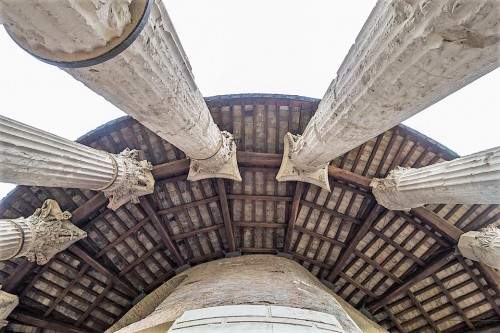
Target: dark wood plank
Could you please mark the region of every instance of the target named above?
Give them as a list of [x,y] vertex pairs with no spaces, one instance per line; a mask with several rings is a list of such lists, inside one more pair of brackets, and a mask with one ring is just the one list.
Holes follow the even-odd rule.
[[285,234],[285,236],[283,252],[288,253],[290,252],[290,247],[294,229],[295,223],[298,215],[299,209],[299,205],[302,194],[303,184],[302,182],[297,182],[295,188],[295,193],[290,212],[290,216],[288,222]]
[[420,312],[424,317],[429,324],[434,330],[436,332],[440,333],[441,331],[431,318],[427,312],[422,306],[420,303],[410,290],[405,291],[409,297],[412,301],[413,304],[417,307]]
[[440,289],[445,295],[449,301],[460,315],[464,321],[470,329],[475,329],[474,325],[472,323],[459,305],[451,294],[438,277],[434,274],[431,275],[431,276]]
[[163,226],[160,218],[154,210],[147,197],[141,197],[140,202],[140,206],[144,209],[146,213],[149,217],[151,219],[152,223],[162,239],[170,253],[179,267],[184,265],[184,260],[181,255],[177,247],[173,242],[171,238],[165,230]]
[[449,262],[454,256],[454,248],[445,251],[437,257],[427,263],[426,266],[416,270],[405,279],[402,284],[395,284],[389,288],[382,299],[378,299],[370,303],[366,308],[373,313],[374,313],[385,305],[386,305],[394,298],[407,290],[416,283],[443,269],[443,266]]
[[220,203],[222,211],[222,215],[226,234],[228,250],[233,253],[236,249],[234,234],[234,231],[230,214],[228,203],[228,199],[225,187],[225,183],[223,179],[218,178],[216,181],[217,183],[217,187],[220,199]]
[[370,228],[373,223],[384,209],[384,208],[376,203],[372,209],[368,209],[369,213],[365,220],[358,228],[355,232],[353,238],[348,241],[348,246],[341,251],[341,253],[336,261],[326,279],[331,282],[341,271],[342,268],[352,254],[359,242],[366,234]]
[[328,168],[328,174],[329,176],[342,181],[355,184],[366,188],[370,188],[369,187],[371,180],[371,179],[349,171],[342,169],[329,165]]
[[110,280],[119,288],[126,292],[131,298],[137,297],[139,293],[135,289],[124,282],[117,275],[94,258],[88,253],[76,244],[73,244],[67,249],[72,253],[78,257],[87,264],[91,266]]
[[388,308],[388,307],[384,305],[383,308],[385,312],[388,316],[389,318],[399,331],[401,333],[406,333],[406,332],[397,319]]
[[[484,296],[488,301],[497,314],[500,315],[500,308],[497,304],[496,301],[493,296],[489,293],[476,275],[473,271],[468,265],[465,259],[459,256],[456,257],[468,273],[469,275],[476,285],[481,291]],[[498,294],[496,298],[500,297],[499,296]]]
[[10,318],[14,319],[20,322],[36,327],[53,330],[58,332],[75,333],[93,333],[93,331],[90,331],[75,327],[75,326],[64,323],[51,319],[46,318],[36,315],[25,312],[23,311],[17,310],[11,314]]
[[432,211],[424,207],[419,207],[417,208],[413,208],[410,212],[417,217],[422,221],[432,227],[441,234],[447,238],[451,239],[458,243],[459,238],[464,232],[452,224]]
[[300,226],[295,226],[295,230],[299,231],[298,232],[306,234],[311,237],[319,239],[322,241],[341,247],[345,247],[345,244],[335,239],[325,236],[314,231],[312,231]]
[[171,177],[171,176],[188,172],[190,164],[190,160],[187,159],[177,160],[178,161],[169,162],[157,165],[153,167],[152,173],[156,181],[157,180],[167,178]]

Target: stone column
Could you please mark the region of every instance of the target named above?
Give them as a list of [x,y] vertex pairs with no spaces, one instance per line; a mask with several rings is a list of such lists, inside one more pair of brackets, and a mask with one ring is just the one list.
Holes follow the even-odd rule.
[[6,260],[21,257],[25,257],[32,262],[36,261],[40,265],[44,265],[54,256],[79,240],[85,238],[87,234],[72,224],[69,220],[72,214],[66,211],[63,212],[56,201],[49,199],[43,203],[42,207],[37,209],[29,218],[5,219],[0,220],[0,260]]
[[279,181],[298,180],[313,183],[328,189],[327,164],[333,159],[347,152],[398,124],[499,66],[498,13],[500,9],[500,2],[495,0],[468,1],[442,0],[429,1],[425,0],[397,0],[393,1],[379,0],[321,101],[315,114],[301,136],[294,136],[289,133],[285,138],[285,151],[281,168],[277,177]]
[[374,178],[371,183],[372,191],[380,205],[392,210],[407,210],[427,204],[441,204],[445,203],[462,204],[500,204],[500,147],[490,149],[449,161],[420,168],[404,168],[398,167],[390,172],[386,178],[382,179]]
[[216,177],[225,178],[241,181],[236,160],[236,145],[230,133],[220,131],[214,122],[202,95],[196,86],[189,62],[162,1],[144,0],[133,1],[128,0],[91,1],[44,0],[38,1],[0,0],[1,19],[12,38],[22,47],[37,58],[64,68],[67,72],[154,132],[183,151],[192,161],[188,179],[193,180]]
[[481,262],[486,265],[495,269],[500,270],[500,228],[491,226],[480,231],[470,231],[461,235],[458,245],[458,249],[463,256],[472,260]]
[[[8,322],[6,319],[17,305],[18,305],[19,301],[18,296],[10,294],[1,290],[0,291],[0,328],[7,326]],[[2,286],[3,285],[0,285],[0,290]]]
[[32,186],[63,187],[70,188],[82,188],[94,190],[102,190],[110,200],[108,207],[116,209],[128,201],[139,202],[137,197],[154,192],[154,179],[150,171],[153,167],[146,161],[137,161],[137,151],[127,149],[119,154],[112,154],[85,146],[2,116],[0,116],[0,181],[10,183]]
[[272,327],[281,332],[297,332],[299,327],[301,332],[362,332],[359,328],[333,296],[331,291],[301,265],[292,260],[270,255],[246,255],[244,256],[222,259],[199,265],[181,272],[145,297],[109,329],[105,333],[116,332],[120,333],[157,331],[166,332],[171,325],[173,333],[196,325],[200,332],[268,332]]

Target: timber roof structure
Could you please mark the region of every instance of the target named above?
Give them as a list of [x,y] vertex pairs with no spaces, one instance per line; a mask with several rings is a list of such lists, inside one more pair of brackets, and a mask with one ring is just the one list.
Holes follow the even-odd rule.
[[19,186],[0,203],[0,218],[28,216],[47,199],[55,199],[63,209],[73,213],[72,222],[87,232],[88,236],[57,255],[45,266],[37,266],[23,258],[0,262],[0,283],[5,291],[19,295],[20,303],[10,316],[5,332],[102,332],[118,320],[141,298],[175,275],[178,268],[218,259],[241,251],[242,255],[261,253],[289,256],[304,266],[353,306],[372,313],[374,320],[392,332],[467,332],[495,326],[500,323],[500,278],[497,271],[457,255],[455,248],[461,233],[498,223],[500,210],[496,205],[429,205],[406,212],[388,210],[378,205],[370,190],[370,178],[384,176],[397,166],[420,167],[456,158],[456,154],[414,130],[401,125],[391,129],[332,161],[329,169],[330,193],[314,185],[298,182],[277,182],[275,178],[282,159],[284,135],[288,132],[301,134],[316,109],[320,100],[296,96],[246,94],[209,97],[206,101],[219,128],[233,133],[238,147],[238,162],[243,182],[215,179],[192,182],[186,180],[189,164],[184,154],[130,117],[121,118],[102,126],[79,139],[80,143],[116,154],[128,147],[140,150],[154,166],[155,192],[141,198],[139,204],[128,203],[115,211],[106,208],[107,199],[100,193],[89,190]]

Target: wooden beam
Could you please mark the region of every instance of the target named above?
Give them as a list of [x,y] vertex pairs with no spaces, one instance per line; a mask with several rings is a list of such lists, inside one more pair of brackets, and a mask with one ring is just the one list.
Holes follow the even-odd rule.
[[166,209],[159,210],[156,212],[159,216],[164,215],[191,208],[196,207],[214,202],[220,200],[219,196],[213,196],[215,197],[211,197],[200,200],[194,201],[171,207]]
[[311,237],[319,239],[322,241],[335,245],[336,246],[343,247],[347,246],[344,243],[337,240],[318,233],[308,229],[299,226],[295,226],[295,228],[294,229]]
[[171,176],[188,172],[190,164],[190,159],[183,159],[156,165],[153,168],[152,173],[156,181],[157,180],[167,178],[172,177]]
[[99,295],[94,301],[91,305],[91,306],[87,308],[84,314],[79,317],[77,322],[75,324],[76,327],[80,326],[83,322],[94,310],[101,302],[111,289],[113,285],[114,284],[109,284],[103,291],[99,293]]
[[82,260],[82,261],[91,266],[107,278],[114,284],[119,288],[126,292],[129,296],[133,298],[137,297],[139,293],[135,289],[124,282],[113,272],[98,261],[77,245],[73,244],[67,249],[71,252]]
[[488,284],[495,292],[500,299],[500,272],[495,270],[492,268],[481,263],[482,262],[477,262],[473,261],[474,264],[485,280]]
[[371,179],[354,173],[346,170],[329,165],[328,168],[328,175],[336,179],[341,180],[345,182],[351,183],[370,189],[370,185]]
[[359,220],[346,214],[340,213],[333,209],[330,209],[318,204],[304,200],[300,200],[301,204],[309,207],[323,212],[329,215],[331,215],[336,217],[342,220],[350,222],[355,224],[359,224],[363,223]]
[[417,217],[422,221],[427,224],[444,236],[458,243],[459,238],[464,232],[446,220],[435,213],[424,207],[419,207],[417,208],[413,208],[410,212]]
[[[456,257],[467,272],[478,288],[482,292],[483,296],[487,299],[491,306],[500,317],[500,306],[497,305],[496,301],[484,286],[474,272],[467,264],[466,260],[460,256]],[[497,295],[498,299],[500,295]]]
[[[32,273],[36,268],[36,262],[30,262],[25,258],[23,258],[12,274],[10,274],[8,278],[4,281],[2,288],[4,291],[15,294],[18,286],[22,281],[24,281],[27,276]],[[49,265],[49,263],[46,264]]]
[[218,191],[220,199],[220,203],[222,211],[222,215],[225,228],[226,235],[227,241],[227,245],[230,252],[234,252],[236,249],[234,234],[234,231],[230,214],[224,180],[220,178],[216,179]]
[[17,310],[8,317],[18,321],[34,327],[52,330],[57,332],[74,333],[92,333],[94,332],[86,330],[79,328],[77,328],[73,325],[68,324],[57,321],[32,314],[22,311]]
[[335,277],[339,274],[344,265],[352,254],[353,254],[354,250],[363,237],[364,237],[369,230],[371,226],[381,213],[385,209],[381,206],[376,203],[372,209],[368,208],[369,213],[367,217],[363,223],[359,226],[352,239],[347,241],[348,246],[343,249],[340,254],[327,277],[328,281],[332,282]]
[[401,333],[406,333],[406,332],[397,319],[388,308],[388,307],[384,305],[383,308],[384,312],[385,311],[389,318],[399,331]]
[[160,218],[154,210],[151,205],[147,197],[140,197],[140,205],[145,211],[151,220],[153,225],[167,247],[170,253],[179,267],[184,265],[184,260],[181,255],[179,251],[166,231],[163,226]]
[[474,330],[475,328],[474,326],[460,306],[456,301],[452,295],[450,293],[447,288],[435,274],[432,274],[431,276],[440,289],[445,295],[449,301],[462,318],[467,325],[470,329]]
[[415,271],[404,280],[402,284],[399,285],[395,284],[388,289],[384,294],[384,298],[375,300],[367,306],[367,309],[373,314],[379,309],[386,305],[393,299],[397,296],[409,289],[414,284],[419,282],[442,269],[444,265],[448,263],[451,259],[449,258],[454,256],[454,249],[448,249],[441,254],[436,258],[432,260],[425,266]]
[[279,168],[281,164],[282,158],[282,154],[262,153],[249,152],[237,151],[237,157],[238,165],[247,166],[269,167],[274,168]]
[[424,317],[429,324],[434,330],[436,332],[440,333],[441,331],[431,318],[427,312],[422,306],[418,300],[409,289],[406,292],[412,302],[417,308]]
[[218,224],[210,226],[203,228],[194,230],[176,235],[172,236],[172,240],[178,240],[199,235],[199,234],[203,234],[222,229],[225,226]]
[[291,212],[290,215],[285,234],[283,253],[290,253],[290,247],[294,229],[299,210],[299,205],[302,194],[303,184],[302,182],[297,182],[295,187],[295,191],[293,200],[291,208]]
[[234,227],[253,228],[269,228],[276,229],[285,228],[287,224],[282,223],[262,222],[250,222],[244,221],[246,222],[233,222]]
[[88,265],[90,264],[85,264],[80,270],[77,275],[73,277],[72,281],[60,292],[59,292],[57,297],[48,308],[43,315],[44,317],[48,317],[50,314],[63,299],[78,281],[86,272],[90,266]]
[[264,201],[268,201],[289,202],[293,201],[293,197],[287,196],[276,196],[256,195],[247,195],[231,194],[226,196],[230,200],[245,200]]
[[84,203],[84,204],[79,207],[72,212],[72,216],[71,221],[74,225],[79,226],[83,224],[91,215],[95,213],[104,206],[108,203],[108,199],[100,192],[95,195]]

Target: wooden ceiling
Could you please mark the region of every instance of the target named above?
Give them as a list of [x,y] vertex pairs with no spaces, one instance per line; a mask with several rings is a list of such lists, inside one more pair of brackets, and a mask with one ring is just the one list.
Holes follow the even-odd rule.
[[0,262],[0,282],[6,291],[19,295],[20,304],[11,315],[5,332],[102,332],[123,316],[143,293],[148,293],[176,274],[176,268],[222,258],[229,252],[282,254],[287,253],[334,289],[337,294],[359,309],[364,308],[372,313],[376,321],[392,332],[464,332],[500,326],[500,275],[490,268],[456,255],[455,246],[461,233],[498,222],[500,210],[496,205],[430,205],[407,212],[389,211],[377,204],[369,188],[370,177],[383,177],[396,166],[419,167],[455,158],[456,154],[428,138],[404,126],[397,126],[333,161],[329,169],[331,193],[309,184],[291,182],[279,183],[275,180],[283,151],[283,138],[286,132],[302,133],[320,100],[295,96],[249,94],[212,97],[206,99],[215,121],[221,129],[234,134],[238,147],[238,159],[243,182],[215,179],[192,182],[186,181],[189,162],[183,153],[132,119],[125,117],[109,123],[78,139],[81,143],[116,154],[127,147],[141,150],[154,166],[155,192],[142,198],[140,204],[127,204],[114,212],[106,208],[107,201],[102,194],[88,190],[18,186],[0,205],[0,218],[11,218],[31,215],[48,197],[57,200],[63,209],[73,213],[72,222],[88,233],[88,237],[58,255],[44,266],[37,266],[22,259]]

